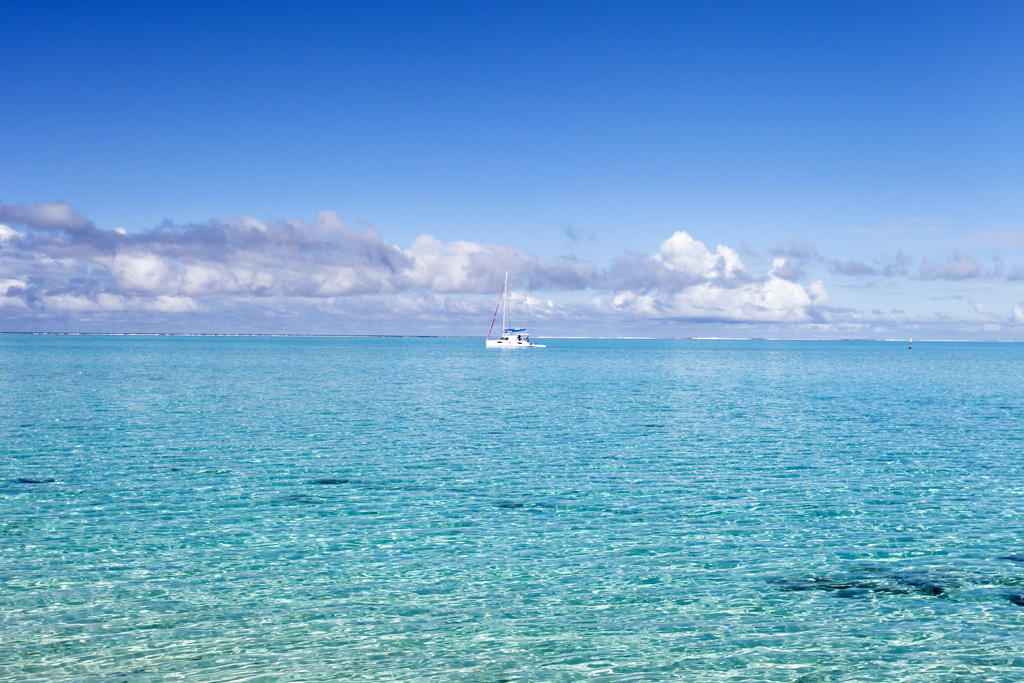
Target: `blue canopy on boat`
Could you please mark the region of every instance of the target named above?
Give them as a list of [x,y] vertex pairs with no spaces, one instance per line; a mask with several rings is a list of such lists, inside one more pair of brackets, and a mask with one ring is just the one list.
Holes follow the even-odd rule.
[[527,328],[523,328],[521,329],[507,329],[503,330],[507,333],[510,333],[525,332]]

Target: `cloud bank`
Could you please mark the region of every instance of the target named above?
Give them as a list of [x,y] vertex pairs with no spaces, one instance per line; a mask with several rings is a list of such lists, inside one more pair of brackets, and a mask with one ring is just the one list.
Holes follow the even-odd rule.
[[[605,267],[570,255],[547,261],[516,247],[471,241],[443,241],[424,233],[406,247],[391,243],[370,226],[351,228],[332,211],[323,211],[310,223],[301,220],[263,221],[247,216],[182,225],[167,222],[144,232],[102,229],[67,204],[0,205],[0,331],[154,331],[223,333],[344,334],[479,334],[489,321],[506,269],[513,274],[515,310],[550,335],[610,334],[668,336],[730,335],[735,336],[872,336],[863,332],[908,320],[898,312],[864,314],[834,305],[823,279],[807,275],[814,268],[841,276],[910,277],[909,257],[902,255],[874,264],[826,260],[808,243],[792,240],[771,249],[772,263],[760,273],[749,271],[733,248],[718,244],[713,250],[683,230],[666,237],[655,254],[626,253]],[[984,265],[958,249],[946,262],[922,260],[915,275],[922,280],[961,280],[985,276]],[[990,324],[997,315],[974,299],[967,308]],[[1021,324],[1019,305],[1004,317],[1007,324]]]

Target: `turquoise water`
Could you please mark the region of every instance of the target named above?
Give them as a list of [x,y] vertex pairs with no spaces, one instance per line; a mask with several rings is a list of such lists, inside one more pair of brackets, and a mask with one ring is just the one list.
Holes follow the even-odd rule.
[[546,350],[487,351],[482,340],[0,336],[0,679],[14,681],[1022,681],[1024,673],[1024,344],[831,342],[547,340]]

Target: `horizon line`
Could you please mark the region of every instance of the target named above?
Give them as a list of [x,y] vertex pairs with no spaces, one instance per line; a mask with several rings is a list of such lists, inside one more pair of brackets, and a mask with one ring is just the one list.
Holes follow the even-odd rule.
[[[0,331],[0,335],[21,336],[128,336],[151,337],[229,337],[274,338],[335,338],[339,339],[378,338],[401,339],[487,339],[478,335],[420,335],[398,334],[325,334],[303,333],[212,333],[190,332],[142,332]],[[593,336],[556,335],[552,336],[537,336],[536,339],[559,340],[679,341],[765,341],[804,342],[866,342],[889,343],[914,343],[905,338],[881,338],[859,337],[824,338],[742,337],[692,337],[618,336]],[[922,339],[916,343],[1021,343],[1021,340],[989,339]]]

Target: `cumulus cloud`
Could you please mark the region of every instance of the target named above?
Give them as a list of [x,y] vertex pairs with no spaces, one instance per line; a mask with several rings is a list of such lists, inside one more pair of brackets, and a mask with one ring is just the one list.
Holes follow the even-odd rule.
[[[266,222],[249,216],[182,225],[166,222],[150,230],[132,233],[119,229],[100,229],[66,204],[3,206],[5,219],[22,230],[0,223],[0,303],[6,310],[20,309],[43,315],[158,314],[252,315],[255,310],[287,320],[296,311],[350,311],[368,321],[389,316],[414,317],[428,311],[435,316],[478,318],[490,307],[507,269],[515,275],[515,306],[536,318],[564,319],[568,316],[618,315],[653,320],[798,321],[822,319],[831,305],[823,284],[816,280],[805,285],[797,282],[802,272],[787,258],[777,257],[768,272],[758,277],[748,272],[736,251],[721,244],[712,250],[683,230],[669,236],[654,255],[625,255],[606,270],[570,256],[551,262],[511,246],[460,240],[446,242],[424,233],[406,249],[391,243],[370,226],[350,227],[335,212],[323,211],[310,223],[298,220]],[[537,295],[541,292],[565,293],[594,292],[586,303],[572,304]]]
[[605,288],[617,291],[629,290],[640,292],[658,291],[664,294],[674,293],[712,280],[720,287],[734,287],[749,279],[737,253],[728,247],[719,244],[713,252],[684,231],[678,231],[661,244],[659,252],[653,255],[631,254],[617,259],[601,282]]
[[659,252],[650,256],[634,255],[616,261],[605,282],[614,292],[605,305],[609,310],[630,313],[635,316],[681,320],[752,321],[804,321],[823,318],[831,304],[822,282],[815,280],[807,287],[793,281],[800,273],[785,257],[775,258],[767,275],[757,278],[747,272],[736,251],[719,244],[713,251],[684,231],[678,231],[662,243]]
[[736,251],[718,244],[713,255],[703,243],[696,240],[684,231],[678,231],[661,245],[661,251],[654,256],[654,260],[670,271],[680,273],[687,277],[711,280],[732,278],[744,270]]
[[[755,272],[746,267],[738,251],[721,243],[711,247],[683,230],[668,236],[654,254],[625,254],[606,267],[569,256],[550,261],[513,246],[466,240],[445,241],[424,233],[407,246],[391,243],[370,225],[349,226],[335,212],[323,211],[312,220],[263,221],[249,216],[180,225],[167,222],[145,231],[100,228],[65,203],[0,206],[0,305],[6,330],[18,327],[9,321],[58,319],[69,325],[101,320],[126,328],[143,319],[166,325],[189,319],[192,330],[245,331],[258,323],[262,329],[337,331],[340,325],[362,320],[360,331],[409,332],[401,326],[414,319],[418,330],[441,334],[456,324],[474,325],[489,319],[506,270],[514,275],[514,307],[531,318],[590,331],[602,325],[613,330],[618,323],[803,325],[805,329],[848,330],[852,314],[835,306],[823,281],[806,275],[813,266],[833,273],[891,275],[909,271],[911,259],[904,255],[869,263],[830,261],[804,240],[790,240],[770,249],[771,265],[749,250],[741,252],[760,265]],[[964,253],[924,270],[936,277],[969,276],[979,264]],[[975,312],[994,320],[975,305]]]
[[[66,205],[3,206],[5,219],[22,230],[0,223],[0,306],[30,309],[35,312],[81,312],[86,313],[139,311],[174,313],[207,312],[211,314],[244,300],[252,305],[262,299],[268,309],[300,301],[311,307],[357,297],[390,297],[392,302],[412,300],[428,306],[422,295],[447,297],[446,307],[467,305],[453,296],[496,295],[506,270],[513,271],[522,290],[572,291],[589,288],[597,276],[595,264],[570,257],[552,263],[516,248],[479,242],[445,242],[423,234],[407,250],[388,242],[371,226],[350,227],[333,212],[320,212],[313,221],[262,221],[249,216],[184,225],[167,222],[147,231],[132,233],[119,229],[101,230]],[[523,306],[542,308],[539,300],[523,301]]]

